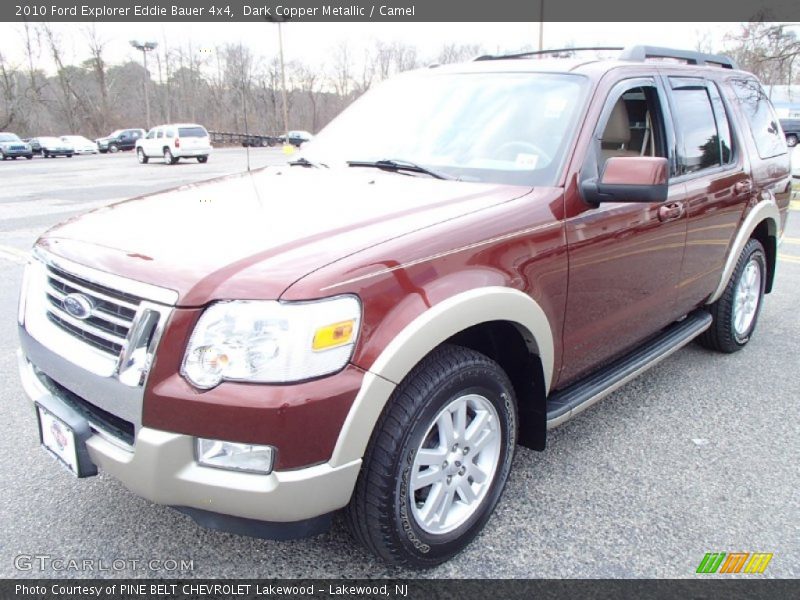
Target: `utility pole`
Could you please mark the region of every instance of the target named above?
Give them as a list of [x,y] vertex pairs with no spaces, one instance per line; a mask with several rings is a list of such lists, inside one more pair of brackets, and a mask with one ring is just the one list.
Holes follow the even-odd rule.
[[[544,0],[539,0],[540,7],[540,11],[539,18],[540,16],[539,25],[538,46],[538,50],[541,52],[543,49],[543,40],[544,18]],[[541,57],[544,55],[540,55],[540,59]]]
[[289,145],[289,132],[288,115],[287,94],[283,46],[282,31],[282,21],[277,22],[278,29],[280,62],[282,86],[282,94],[283,114],[285,141],[285,145]]
[[150,115],[149,92],[148,84],[149,74],[147,68],[147,52],[155,50],[157,46],[157,42],[140,42],[137,40],[131,40],[130,45],[136,49],[141,51],[143,56],[143,66],[144,70],[143,83],[143,88],[145,101],[146,117],[146,129],[150,129]]

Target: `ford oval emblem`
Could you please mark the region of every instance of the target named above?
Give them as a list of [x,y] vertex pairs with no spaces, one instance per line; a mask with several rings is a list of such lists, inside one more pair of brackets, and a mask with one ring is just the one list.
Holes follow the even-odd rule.
[[82,320],[89,318],[92,314],[94,307],[92,301],[84,295],[79,293],[71,293],[64,298],[63,302],[63,306],[66,312],[73,317]]

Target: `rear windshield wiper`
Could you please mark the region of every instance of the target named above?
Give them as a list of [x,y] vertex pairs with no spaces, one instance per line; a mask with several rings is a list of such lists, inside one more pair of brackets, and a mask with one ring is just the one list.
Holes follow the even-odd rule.
[[348,166],[353,167],[370,167],[393,171],[407,171],[425,174],[438,179],[450,180],[454,179],[453,177],[410,161],[389,159],[374,161],[347,161]]
[[314,162],[310,161],[304,157],[301,157],[296,160],[288,163],[291,166],[295,166],[310,167],[319,168],[321,167],[325,168],[329,168],[327,164],[319,162]]

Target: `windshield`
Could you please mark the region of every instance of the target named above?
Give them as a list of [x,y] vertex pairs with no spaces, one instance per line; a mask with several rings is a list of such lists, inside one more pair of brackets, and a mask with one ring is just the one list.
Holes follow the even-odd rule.
[[372,161],[385,160],[408,161],[459,180],[528,185],[554,185],[567,148],[575,130],[575,124],[587,87],[585,77],[566,74],[519,73],[426,73],[397,77],[371,90],[345,111],[303,148],[304,157],[313,162],[331,165],[348,161]]
[[0,134],[0,142],[8,142],[21,141],[19,137],[15,134],[11,134],[3,133],[4,134]]

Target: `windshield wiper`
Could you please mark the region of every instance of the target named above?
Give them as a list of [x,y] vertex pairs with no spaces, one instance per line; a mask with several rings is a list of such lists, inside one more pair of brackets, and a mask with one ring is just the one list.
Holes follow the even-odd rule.
[[347,161],[348,166],[353,167],[370,167],[393,171],[408,171],[425,174],[438,179],[451,180],[455,178],[440,172],[407,160],[385,159],[374,161]]
[[322,167],[324,168],[328,168],[327,164],[319,162],[314,162],[310,161],[304,157],[301,157],[296,160],[288,163],[291,166],[297,166],[318,168]]

